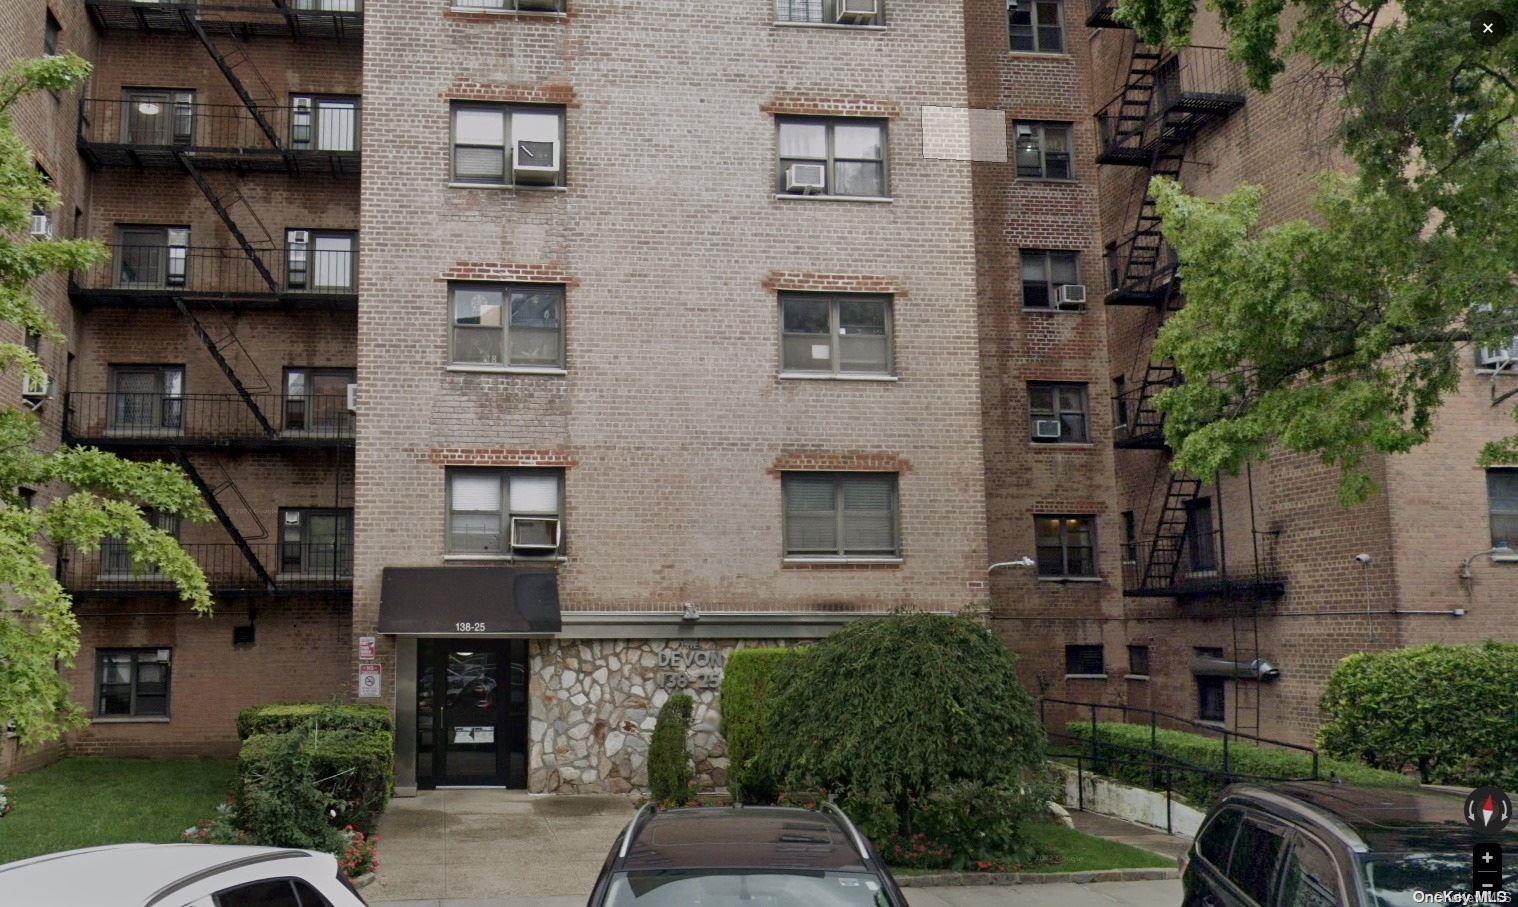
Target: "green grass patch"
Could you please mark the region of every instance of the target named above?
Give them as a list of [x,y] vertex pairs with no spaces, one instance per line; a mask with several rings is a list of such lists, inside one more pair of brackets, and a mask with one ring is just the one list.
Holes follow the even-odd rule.
[[177,842],[183,830],[214,813],[216,806],[227,797],[235,763],[229,760],[135,760],[96,758],[67,758],[44,768],[14,776],[4,781],[12,793],[13,811],[0,820],[0,863],[63,850],[115,843],[139,842],[158,843]]
[[[1027,837],[1057,855],[1056,861],[1022,868],[1017,871],[1039,873],[1051,873],[1142,868],[1177,868],[1174,859],[1129,845],[1100,838],[1069,828],[1058,822],[1027,822],[1021,829]],[[913,869],[892,867],[893,874],[900,877],[935,875],[950,871],[935,869]]]

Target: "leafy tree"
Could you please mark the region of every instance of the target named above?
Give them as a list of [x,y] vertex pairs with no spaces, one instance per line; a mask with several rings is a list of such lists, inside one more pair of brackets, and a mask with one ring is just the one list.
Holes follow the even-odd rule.
[[[141,508],[148,507],[191,520],[207,520],[210,514],[195,487],[174,466],[153,462],[129,462],[95,449],[63,448],[49,452],[37,449],[43,430],[34,414],[10,405],[0,409],[0,583],[8,592],[0,609],[0,721],[12,720],[23,745],[50,741],[83,719],[58,671],[71,664],[80,643],[69,596],[57,580],[43,543],[72,545],[85,552],[96,550],[104,539],[120,539],[134,560],[152,566],[177,585],[181,596],[201,614],[210,613],[211,599],[203,573],[171,536],[150,526]],[[18,335],[29,331],[58,344],[66,340],[30,293],[28,284],[45,274],[85,268],[106,256],[100,244],[79,240],[35,240],[25,236],[33,207],[55,208],[59,201],[36,170],[29,152],[12,127],[11,112],[18,100],[35,91],[68,91],[86,79],[90,65],[73,54],[18,62],[0,77],[0,318]],[[41,382],[47,379],[37,359],[20,343],[0,341],[0,371],[17,370]],[[61,489],[48,505],[28,509],[19,492],[19,487]]]
[[[1186,383],[1159,398],[1177,467],[1198,476],[1236,469],[1274,447],[1317,455],[1342,469],[1341,498],[1346,504],[1363,499],[1373,488],[1363,466],[1373,453],[1401,453],[1429,439],[1434,414],[1478,346],[1506,347],[1518,324],[1518,178],[1518,83],[1518,36],[1483,45],[1472,32],[1471,20],[1493,4],[1484,0],[1340,0],[1208,0],[1229,36],[1229,50],[1257,90],[1270,90],[1295,56],[1301,77],[1324,79],[1338,103],[1338,145],[1354,174],[1325,177],[1313,219],[1259,228],[1260,190],[1249,186],[1213,203],[1190,198],[1172,186],[1156,186],[1164,232],[1180,258],[1187,306],[1164,326],[1154,353],[1173,359]],[[1196,0],[1123,0],[1118,13],[1147,43],[1185,45],[1197,8]],[[1518,438],[1487,445],[1482,462],[1518,462]]]

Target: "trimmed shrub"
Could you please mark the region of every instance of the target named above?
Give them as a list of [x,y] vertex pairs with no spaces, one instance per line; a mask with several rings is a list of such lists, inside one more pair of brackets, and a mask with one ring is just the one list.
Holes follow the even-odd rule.
[[778,793],[778,783],[757,763],[771,683],[775,675],[794,662],[805,650],[801,648],[751,648],[735,650],[727,660],[719,698],[721,716],[719,730],[725,741],[729,758],[728,783],[735,802],[752,803],[772,803]]
[[[1168,773],[1171,790],[1196,805],[1210,804],[1225,785],[1222,738],[1169,730],[1157,730],[1154,743],[1161,756],[1173,759],[1183,766],[1202,768],[1205,772],[1176,769]],[[1133,750],[1149,751],[1152,731],[1148,725],[1099,723],[1095,726],[1098,745],[1093,771],[1143,788],[1163,789],[1165,776],[1146,765],[1122,764],[1121,760],[1146,761],[1146,757],[1138,757]],[[1313,764],[1309,753],[1271,748],[1230,740],[1228,767],[1232,774],[1274,779],[1310,778]],[[1326,779],[1334,775],[1347,782],[1372,785],[1412,784],[1410,778],[1358,764],[1319,756],[1319,778]],[[1074,745],[1074,751],[1090,756],[1091,723],[1075,721],[1066,726],[1068,735],[1086,743]],[[1102,759],[1102,743],[1114,748],[1106,751],[1113,761]]]
[[982,624],[968,617],[904,612],[884,618],[858,621],[812,647],[773,678],[760,742],[759,767],[787,788],[822,789],[846,805],[863,800],[893,804],[896,828],[886,828],[875,809],[859,825],[870,837],[917,833],[924,798],[958,783],[976,783],[989,788],[1020,790],[1036,772],[1044,753],[1045,737],[1032,700],[1019,684],[1012,655]]
[[330,821],[330,811],[339,804],[317,781],[322,776],[309,741],[313,734],[308,728],[278,735],[263,735],[248,741],[256,744],[257,758],[246,758],[250,745],[243,745],[244,758],[239,759],[237,783],[230,818],[234,831],[249,842],[267,846],[301,848],[341,854],[347,839]]
[[976,869],[990,857],[1003,864],[1027,865],[1038,861],[1041,856],[1037,847],[1022,831],[1023,822],[1044,812],[1043,800],[1034,793],[1006,787],[992,787],[978,782],[962,781],[950,784],[929,793],[917,801],[915,826],[925,838],[939,847],[945,867],[958,870]]
[[1518,645],[1489,641],[1483,644],[1452,646],[1435,644],[1345,657],[1333,671],[1319,705],[1325,720],[1318,733],[1319,746],[1326,753],[1394,771],[1416,770],[1425,783],[1508,787],[1518,786],[1518,764],[1512,760],[1518,749],[1518,721],[1513,720],[1512,703],[1518,703]]
[[307,726],[287,733],[255,735],[244,741],[238,760],[238,798],[253,779],[266,776],[276,768],[291,738],[299,742],[303,756],[310,764],[315,784],[332,802],[330,807],[338,812],[329,822],[339,828],[349,825],[370,834],[388,804],[392,788],[393,743],[390,731],[320,730]]
[[304,703],[257,706],[242,710],[237,717],[237,730],[240,739],[245,740],[257,734],[273,734],[291,731],[314,719],[322,730],[393,731],[392,717],[388,709],[382,706],[367,705]]
[[653,800],[665,806],[678,807],[694,802],[692,761],[687,745],[692,719],[694,701],[689,695],[679,694],[669,698],[659,710],[649,749],[648,764],[649,783]]

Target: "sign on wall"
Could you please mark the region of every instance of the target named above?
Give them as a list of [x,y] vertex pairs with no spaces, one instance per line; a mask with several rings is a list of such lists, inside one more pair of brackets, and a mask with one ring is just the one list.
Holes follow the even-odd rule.
[[697,689],[720,689],[725,658],[714,644],[697,641],[672,642],[659,652],[659,664],[658,685],[667,690]]
[[360,698],[377,698],[381,696],[381,666],[376,663],[368,663],[359,665],[359,675],[358,694]]
[[360,661],[365,662],[375,661],[377,658],[376,637],[372,636],[361,636],[358,642],[358,653]]

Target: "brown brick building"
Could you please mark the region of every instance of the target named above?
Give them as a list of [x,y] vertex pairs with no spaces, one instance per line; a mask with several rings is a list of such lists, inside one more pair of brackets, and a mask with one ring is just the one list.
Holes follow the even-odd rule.
[[[640,784],[656,708],[675,690],[697,696],[697,768],[718,785],[725,767],[713,691],[734,648],[817,638],[858,617],[905,607],[952,612],[983,603],[1039,693],[1194,711],[1193,646],[1245,659],[1225,602],[1253,599],[1247,648],[1282,668],[1260,700],[1259,719],[1310,731],[1316,685],[1344,651],[1419,640],[1442,628],[1496,634],[1491,567],[1480,565],[1470,598],[1413,553],[1481,547],[1486,478],[1472,472],[1445,522],[1392,520],[1393,501],[1417,502],[1433,449],[1386,465],[1387,496],[1354,515],[1338,511],[1323,471],[1279,460],[1212,490],[1171,484],[1143,404],[1166,375],[1144,365],[1157,314],[1178,301],[1163,265],[1102,248],[1133,231],[1145,178],[1165,161],[1091,112],[1140,71],[1178,65],[1225,83],[1234,76],[1213,53],[1133,57],[1130,37],[1074,0],[919,7],[885,0],[775,0],[727,10],[695,30],[674,6],[543,0],[228,0],[190,4],[97,0],[31,0],[4,8],[4,59],[76,50],[98,67],[80,97],[29,98],[16,123],[66,198],[51,227],[111,245],[111,263],[40,288],[71,344],[42,351],[59,387],[37,403],[51,439],[179,462],[215,504],[216,523],[176,528],[214,582],[217,616],[197,619],[120,551],[59,552],[59,573],[77,599],[84,649],[67,676],[93,722],[65,745],[75,751],[143,754],[231,752],[236,710],[260,702],[356,698],[396,709],[398,787],[474,782],[546,790],[627,790]],[[1312,162],[1281,144],[1291,115],[1270,99],[1211,89],[1186,144],[1184,179],[1219,192],[1246,175],[1284,188],[1271,217],[1299,214]],[[1144,575],[1160,512],[1199,513],[1198,497],[1214,501],[1208,541],[1231,581],[1179,590],[1206,570]],[[1464,440],[1500,424],[1477,397],[1451,404],[1449,430]],[[1374,608],[1467,608],[1461,620],[1344,612]],[[1120,680],[1124,646],[1148,646],[1145,677]],[[1429,495],[1453,502],[1448,465]],[[1247,724],[1230,688],[1225,720]],[[1272,612],[1335,611],[1293,621]]]

